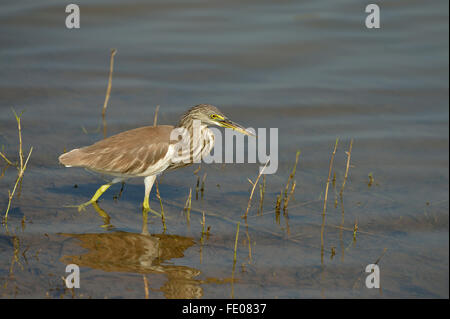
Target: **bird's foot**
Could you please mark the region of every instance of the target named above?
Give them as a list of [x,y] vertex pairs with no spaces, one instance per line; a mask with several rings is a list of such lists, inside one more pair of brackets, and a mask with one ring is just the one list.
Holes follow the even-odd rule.
[[91,201],[91,200],[89,201],[79,205],[67,205],[64,207],[73,208],[77,208],[78,212],[84,211],[86,208],[88,206],[94,203],[96,201]]
[[157,216],[161,217],[161,214],[150,208],[149,204],[144,202],[142,206],[142,210],[143,214],[146,214],[151,213]]
[[144,201],[142,205],[142,210],[145,212],[149,212],[150,210],[149,202],[148,201]]

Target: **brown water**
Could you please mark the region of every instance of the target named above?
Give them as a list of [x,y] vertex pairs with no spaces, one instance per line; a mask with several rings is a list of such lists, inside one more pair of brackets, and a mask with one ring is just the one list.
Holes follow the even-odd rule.
[[[0,142],[9,158],[17,160],[17,127],[10,108],[25,112],[22,118],[24,150],[34,147],[19,199],[14,198],[7,225],[0,228],[0,296],[7,298],[73,297],[61,279],[69,262],[81,266],[81,288],[74,291],[75,298],[145,298],[145,284],[150,298],[336,298],[449,297],[449,162],[448,1],[392,1],[381,4],[381,30],[369,30],[364,27],[365,5],[358,1],[143,1],[77,1],[81,9],[81,30],[66,30],[64,6],[54,1],[3,1],[0,15]],[[140,207],[144,189],[141,179],[126,184],[121,199],[113,200],[121,185],[112,186],[99,203],[99,211],[110,216],[109,227],[102,227],[105,221],[92,206],[80,213],[63,205],[85,202],[103,181],[80,169],[63,169],[56,160],[63,150],[86,145],[103,137],[98,129],[107,81],[110,48],[117,48],[111,96],[107,113],[108,135],[152,123],[156,104],[161,106],[158,123],[172,124],[187,107],[201,103],[215,104],[232,118],[251,127],[279,127],[279,168],[277,174],[267,176],[263,216],[256,216],[259,197],[256,193],[246,225],[242,218],[251,190],[247,178],[256,179],[256,164],[201,165],[200,179],[206,171],[204,199],[195,200],[196,167],[168,173],[160,180],[167,229],[164,235],[160,217],[149,215],[148,235],[143,235]],[[296,176],[297,187],[286,216],[274,212],[276,197],[285,185],[299,148],[301,154]],[[337,136],[340,140],[335,160],[336,186],[330,185],[326,218],[322,219],[323,202],[331,152]],[[0,209],[3,215],[17,173],[10,167],[0,179]],[[379,260],[381,289],[365,288],[365,266]],[[354,141],[349,175],[342,204],[338,195],[345,171],[346,155],[351,137]],[[194,193],[189,225],[182,210],[191,187]],[[233,253],[237,222],[241,223],[234,272]],[[205,212],[209,234],[202,236],[201,211]],[[151,207],[159,211],[159,203],[152,191]],[[370,172],[375,181],[368,187]],[[359,228],[354,238],[355,222]]]

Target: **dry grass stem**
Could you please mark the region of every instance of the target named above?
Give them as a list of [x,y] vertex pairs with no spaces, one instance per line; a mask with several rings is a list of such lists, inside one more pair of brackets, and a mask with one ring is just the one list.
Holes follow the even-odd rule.
[[237,253],[237,248],[239,233],[240,222],[237,223],[237,228],[235,240],[234,251],[233,263],[235,264],[236,263]]
[[206,230],[206,226],[205,213],[206,212],[202,211],[202,221],[201,219],[200,223],[202,226],[201,238],[200,240],[202,245],[204,243],[204,239],[206,234],[207,234]]
[[353,239],[354,243],[356,241],[356,237],[358,230],[358,223],[356,220],[353,228]]
[[12,166],[16,166],[16,167],[18,166],[14,164],[1,152],[0,151],[0,156],[6,161],[8,165]]
[[105,99],[102,111],[103,130],[103,134],[106,139],[106,124],[105,119],[106,111],[108,104],[110,96],[111,88],[112,84],[112,80],[114,65],[114,57],[117,51],[116,49],[111,49],[110,66],[109,76],[108,81],[107,89],[105,97]]
[[232,269],[231,286],[231,297],[233,300],[234,296],[234,280],[236,265],[237,247],[239,231],[240,222],[237,223],[237,228],[235,241],[234,252],[233,265]]
[[194,175],[198,175],[197,174],[201,169],[201,164],[199,164],[198,168],[193,172]]
[[190,217],[191,205],[192,189],[191,187],[190,190],[189,195],[188,197],[185,205],[184,210],[186,213],[187,221],[189,225],[190,222]]
[[286,200],[288,195],[288,191],[289,189],[290,183],[294,178],[296,173],[296,169],[297,167],[300,154],[300,150],[298,150],[296,154],[296,158],[294,166],[292,171],[288,179],[287,183],[285,187],[284,194],[284,200]]
[[246,234],[248,242],[249,258],[249,263],[248,261],[249,265],[252,261],[252,256],[251,241],[248,230],[248,225],[246,222]]
[[337,248],[333,247],[331,249],[331,254],[330,259],[334,259],[333,258],[336,254],[336,249]]
[[254,183],[250,180],[249,181],[253,186],[251,191],[247,207],[245,214],[241,217],[245,219],[246,219],[251,205],[251,201],[257,184],[262,174],[267,166],[269,162],[269,159],[264,166],[260,171]]
[[200,183],[200,178],[201,177],[197,176],[196,191],[196,200],[198,200],[198,195]]
[[369,180],[368,187],[371,187],[373,185],[374,181],[373,174],[371,173],[369,173],[368,178],[369,176]]
[[161,211],[161,217],[163,225],[164,231],[165,233],[166,229],[165,219],[163,205],[159,190],[158,182],[159,181],[155,180],[155,184],[157,193],[157,198],[159,199]]
[[289,217],[287,213],[283,214],[283,216],[285,220],[285,226],[287,237],[291,236],[290,235]]
[[323,215],[325,215],[326,211],[327,202],[329,186],[333,165],[333,163],[337,148],[339,139],[337,137],[333,152],[331,156],[329,170],[328,178],[327,180],[324,199]]
[[281,205],[282,195],[282,191],[277,197],[275,209],[275,213],[277,224],[279,224],[280,209]]
[[153,126],[156,127],[157,125],[157,121],[158,113],[160,106],[161,105],[157,105],[156,108],[154,118]]
[[[202,246],[204,243],[206,233],[205,228],[206,227],[205,214],[203,210],[202,213],[202,219],[200,221],[201,226],[202,224],[202,228],[200,242],[201,244],[200,251],[201,253]],[[200,255],[200,262],[202,262],[202,255]]]
[[290,191],[285,201],[284,202],[283,211],[286,212],[287,210],[288,205],[289,201],[291,198],[295,190],[296,185],[296,181],[295,180],[292,184],[291,190]]
[[10,165],[8,163],[2,170],[0,175],[0,179],[3,178],[7,169]]
[[144,285],[145,295],[145,299],[149,299],[149,287],[147,278],[144,274],[143,276]]
[[265,194],[266,182],[266,175],[264,175],[263,177],[262,186],[260,183],[260,202],[258,215],[262,215],[263,213],[263,203]]
[[8,191],[9,195],[9,198],[7,207],[4,219],[5,219],[5,223],[7,222],[8,214],[8,213],[10,209],[11,203],[15,193],[18,185],[22,180],[30,157],[33,150],[33,147],[31,147],[26,160],[23,166],[23,168],[19,169],[19,171],[18,176],[13,189],[11,193],[11,191]]
[[346,169],[342,186],[341,185],[340,196],[341,198],[343,195],[344,190],[348,176],[349,169],[351,156],[352,149],[353,139],[351,139],[349,149],[346,153],[347,155],[347,160]]
[[205,234],[205,214],[203,210],[202,215],[202,219],[201,223],[202,227],[202,235]]
[[21,115],[17,115],[15,111],[13,110],[17,123],[18,127],[19,143],[19,160],[20,166],[16,165],[18,171],[18,175],[14,186],[12,191],[8,191],[8,203],[4,218],[5,224],[7,223],[7,219],[9,211],[11,206],[12,200],[16,192],[18,185],[21,185],[23,177],[33,150],[32,146],[25,161],[24,162],[23,151],[21,124]]
[[327,202],[328,192],[331,176],[334,158],[336,153],[337,148],[339,139],[337,137],[333,152],[331,156],[329,170],[324,199],[324,205],[322,214],[321,235],[321,264],[323,264],[324,248],[324,240],[325,220],[326,208]]
[[20,165],[19,170],[23,170],[24,165],[23,156],[22,140],[21,127],[21,117],[22,113],[19,117],[14,110],[13,110],[17,123],[18,127],[19,145],[19,155]]
[[205,183],[206,178],[207,174],[208,173],[204,173],[202,180],[200,192],[201,192],[201,199],[203,199]]

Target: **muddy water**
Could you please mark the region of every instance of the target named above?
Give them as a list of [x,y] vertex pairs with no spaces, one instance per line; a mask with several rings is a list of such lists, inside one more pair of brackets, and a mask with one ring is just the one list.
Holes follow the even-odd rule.
[[[448,1],[394,1],[381,5],[381,30],[366,30],[364,6],[360,1],[283,2],[261,1],[231,1],[212,3],[208,1],[136,1],[129,5],[118,1],[80,1],[81,29],[66,30],[64,6],[48,1],[24,1],[5,1],[0,12],[0,144],[10,159],[17,160],[17,130],[11,107],[24,112],[22,119],[24,151],[34,147],[19,198],[14,198],[7,225],[0,228],[0,295],[5,298],[69,298],[74,295],[63,285],[66,264],[77,263],[81,270],[81,288],[74,291],[75,298],[144,298],[148,289],[148,298],[336,298],[449,297],[448,26]],[[276,174],[267,176],[262,215],[258,216],[259,189],[246,222],[242,218],[251,188],[246,178],[256,179],[256,164],[203,165],[197,176],[194,167],[165,174],[159,182],[166,220],[166,232],[159,217],[151,214],[144,226],[140,209],[144,189],[141,179],[126,184],[121,198],[114,199],[121,185],[113,186],[96,206],[81,213],[63,206],[85,202],[103,180],[82,170],[59,167],[57,156],[66,149],[87,145],[103,137],[98,125],[106,87],[110,48],[117,48],[111,96],[107,113],[107,135],[152,123],[156,105],[161,105],[158,122],[171,125],[187,107],[203,102],[217,105],[233,119],[251,127],[279,127],[279,167]],[[275,212],[276,197],[287,182],[298,148],[301,152],[296,178],[296,189],[286,214]],[[0,207],[3,215],[16,175],[15,168],[8,167],[0,181]],[[326,216],[322,219],[323,201],[331,154],[336,138],[340,138],[334,163],[335,183],[330,183]],[[381,289],[365,288],[365,266],[379,261]],[[342,202],[339,193],[345,172],[346,152],[353,137],[351,164]],[[194,191],[189,224],[183,209],[190,187]],[[206,174],[203,198],[195,196],[196,182]],[[233,253],[237,222],[240,222],[236,264],[233,269]],[[152,191],[151,207],[159,211],[159,202]],[[209,232],[202,235],[202,212]]]

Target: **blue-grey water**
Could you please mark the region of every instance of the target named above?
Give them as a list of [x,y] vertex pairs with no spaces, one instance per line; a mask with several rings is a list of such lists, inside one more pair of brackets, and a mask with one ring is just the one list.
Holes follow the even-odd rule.
[[[11,108],[22,114],[22,133],[25,156],[32,145],[33,151],[19,194],[13,200],[7,223],[0,226],[0,296],[4,298],[145,298],[159,298],[449,298],[449,32],[448,1],[380,1],[381,29],[366,29],[364,1],[190,1],[78,1],[81,11],[81,29],[65,28],[65,4],[52,1],[3,1],[0,8],[0,151],[13,161],[18,160],[17,126]],[[149,216],[148,235],[142,235],[141,203],[144,191],[141,179],[126,184],[121,199],[113,200],[121,185],[114,186],[99,201],[99,208],[110,216],[109,229],[93,207],[81,213],[63,206],[86,202],[103,180],[83,170],[63,168],[56,159],[63,151],[92,143],[102,138],[101,115],[107,84],[111,48],[116,48],[111,94],[106,115],[108,135],[152,123],[156,105],[160,105],[158,124],[173,124],[188,107],[201,103],[214,104],[233,119],[249,127],[279,128],[279,166],[276,174],[267,175],[262,215],[258,217],[259,187],[255,193],[247,224],[240,216],[245,212],[251,188],[247,178],[255,180],[258,170],[257,164],[204,164],[195,176],[196,166],[163,175],[159,184],[166,217],[166,233],[158,216]],[[294,164],[296,151],[301,150],[295,181],[297,185],[286,214],[275,212],[276,198],[285,185]],[[0,158],[0,212],[3,216],[17,176],[16,169]],[[64,288],[65,266],[71,262],[81,266],[81,287],[72,292]],[[323,203],[332,149],[338,136],[339,142],[334,163],[335,183],[330,183],[326,219],[322,219]],[[367,289],[365,266],[377,262],[380,270],[381,289]],[[339,197],[351,138],[353,143],[349,173],[342,202]],[[195,198],[196,182],[206,174],[204,196]],[[191,187],[193,194],[189,224],[183,209]],[[240,222],[236,264],[233,272],[233,254],[237,222]],[[160,212],[159,202],[152,191],[151,206]],[[202,211],[210,231],[202,236]]]

